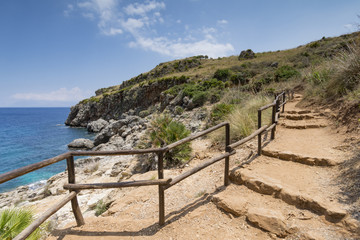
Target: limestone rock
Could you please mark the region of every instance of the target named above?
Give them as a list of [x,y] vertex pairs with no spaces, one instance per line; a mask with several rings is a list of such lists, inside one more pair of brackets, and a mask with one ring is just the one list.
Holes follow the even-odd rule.
[[81,138],[73,140],[70,144],[69,142],[68,147],[71,148],[86,149],[90,149],[94,147],[94,142],[89,139]]
[[127,162],[118,162],[114,164],[110,173],[111,178],[112,177],[115,177],[119,175],[120,173],[124,171],[129,167],[129,163]]
[[274,210],[267,209],[261,208],[255,208],[255,207],[249,209],[246,217],[248,221],[265,230],[275,234],[279,237],[286,237],[289,233],[286,225],[284,216],[281,213]]
[[99,132],[109,124],[107,121],[101,118],[95,121],[93,121],[87,124],[87,130],[90,132],[97,132],[95,133]]
[[218,208],[222,209],[227,212],[231,213],[236,216],[241,216],[246,214],[247,208],[248,203],[243,199],[238,197],[238,196],[233,195],[226,193],[228,194],[221,194],[215,195],[212,199],[212,200]]

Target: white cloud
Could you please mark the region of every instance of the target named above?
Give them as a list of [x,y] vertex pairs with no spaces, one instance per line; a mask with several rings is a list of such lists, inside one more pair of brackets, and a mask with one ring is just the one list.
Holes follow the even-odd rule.
[[21,100],[34,101],[43,101],[58,102],[62,102],[79,101],[90,96],[90,91],[85,91],[79,88],[79,87],[75,87],[71,89],[63,88],[61,88],[57,90],[45,93],[17,93],[13,95],[12,96],[13,99]]
[[354,24],[345,24],[344,27],[350,31],[354,31],[358,29],[357,28],[358,26]]
[[87,1],[79,2],[77,5],[80,10],[82,11],[82,15],[86,18],[93,20],[98,19],[98,26],[101,31],[104,35],[112,35],[121,34],[122,30],[119,27],[118,18],[118,14],[117,8],[118,4],[117,0],[89,0]]
[[130,32],[134,32],[136,29],[141,28],[144,26],[144,22],[143,21],[139,19],[138,19],[131,18],[127,19],[127,21],[123,22],[122,26],[127,30]]
[[74,6],[72,4],[68,4],[67,7],[66,11],[65,9],[64,12],[64,14],[67,18],[70,14],[70,13],[74,11]]
[[[110,36],[121,34],[129,34],[133,39],[129,44],[130,47],[135,47],[169,56],[178,57],[187,57],[201,54],[213,57],[224,56],[233,52],[235,48],[229,43],[219,43],[217,37],[220,36],[217,29],[213,27],[204,27],[197,30],[191,30],[189,25],[184,25],[186,37],[183,31],[176,27],[174,31],[166,31],[165,35],[159,35],[156,26],[165,23],[161,13],[166,7],[165,3],[161,1],[151,0],[146,0],[141,3],[137,2],[124,6],[120,6],[120,0],[85,0],[77,4],[77,6],[83,16],[96,21],[102,34]],[[217,24],[226,24],[227,20],[219,20]],[[176,23],[181,24],[180,18]]]
[[225,44],[218,43],[207,39],[194,42],[185,43],[180,41],[172,41],[164,37],[154,38],[147,38],[139,37],[136,42],[133,42],[129,45],[132,47],[140,47],[146,50],[150,50],[165,55],[176,57],[184,57],[198,55],[207,55],[210,57],[215,57],[224,56],[234,51],[234,47],[229,43]]
[[141,3],[137,3],[131,4],[126,7],[125,8],[125,12],[129,15],[144,15],[148,12],[155,10],[160,10],[165,8],[165,3],[161,2],[152,1],[148,1],[144,4]]
[[222,20],[218,20],[217,23],[221,25],[229,23],[228,22],[228,21],[223,19]]
[[110,28],[109,31],[103,33],[106,35],[111,36],[119,34],[122,34],[123,32],[123,30],[118,28]]

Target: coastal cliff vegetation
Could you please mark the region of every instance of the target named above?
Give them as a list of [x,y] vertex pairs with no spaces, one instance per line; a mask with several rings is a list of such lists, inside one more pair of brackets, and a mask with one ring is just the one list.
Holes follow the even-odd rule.
[[[212,125],[221,120],[231,121],[231,114],[237,113],[244,116],[244,110],[239,109],[249,104],[246,99],[251,99],[253,95],[262,95],[256,99],[270,99],[276,91],[297,88],[302,89],[306,88],[306,96],[314,102],[335,101],[339,99],[353,102],[359,98],[359,78],[357,73],[359,64],[359,32],[336,37],[324,37],[319,40],[287,50],[279,51],[256,53],[249,49],[241,52],[239,56],[233,56],[214,59],[201,55],[159,64],[154,69],[125,81],[118,85],[100,89],[95,92],[95,96],[83,100],[73,107],[66,121],[66,125],[85,127],[91,122],[101,118],[107,121],[121,119],[129,115],[135,115],[143,118],[152,114],[166,113],[174,117],[195,109],[200,109],[207,106],[212,106],[206,116],[207,122],[206,126]],[[252,117],[246,117],[243,123],[248,125],[235,135],[238,139],[254,129]]]

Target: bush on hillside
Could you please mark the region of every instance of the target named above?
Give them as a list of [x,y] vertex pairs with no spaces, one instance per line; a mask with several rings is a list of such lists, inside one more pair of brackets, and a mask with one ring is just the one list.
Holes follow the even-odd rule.
[[340,54],[335,60],[336,75],[330,80],[328,85],[326,89],[328,97],[340,97],[359,88],[360,82],[360,47],[356,46],[349,46],[349,52],[345,51]]
[[280,67],[276,70],[274,75],[275,81],[279,82],[280,81],[285,81],[295,76],[299,75],[299,72],[294,68],[290,66],[286,65]]
[[[223,120],[229,122],[231,127],[230,130],[231,131],[230,135],[233,142],[249,135],[256,130],[257,126],[257,110],[261,107],[271,102],[270,98],[257,94],[259,95],[249,95],[246,99],[242,99],[241,104],[235,105],[231,111],[223,116],[222,117]],[[266,124],[270,123],[271,117],[271,110],[267,111],[264,111],[262,115],[262,123]],[[214,140],[223,142],[225,137],[222,131],[217,131],[211,135]],[[224,110],[224,107],[219,108]]]
[[[168,145],[184,138],[190,135],[190,131],[181,123],[174,120],[168,115],[161,115],[156,117],[151,123],[150,129],[150,135],[149,133],[151,144],[155,147],[162,147]],[[190,143],[185,143],[165,153],[164,158],[166,166],[173,166],[183,162],[189,160],[191,151]]]
[[348,51],[344,51],[339,54],[332,60],[314,69],[311,73],[306,76],[307,81],[309,84],[306,94],[309,96],[319,99],[319,100],[336,99],[360,90],[360,47],[352,45],[354,46],[348,46]]
[[225,81],[229,79],[227,78],[229,78],[231,74],[229,69],[218,69],[214,74],[214,76],[213,77],[221,81]]
[[215,104],[217,105],[213,106],[210,117],[211,122],[212,122],[215,124],[224,119],[224,117],[232,111],[234,107],[232,104],[221,103],[219,104]]

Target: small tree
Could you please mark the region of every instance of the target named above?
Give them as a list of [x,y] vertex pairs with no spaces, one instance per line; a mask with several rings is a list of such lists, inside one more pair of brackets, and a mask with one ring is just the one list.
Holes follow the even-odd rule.
[[[190,132],[182,123],[173,120],[170,116],[166,115],[160,115],[154,119],[151,123],[150,130],[150,139],[153,146],[158,147],[162,147],[166,145],[170,144],[186,137],[189,136]],[[172,149],[165,153],[164,158],[167,166],[170,166],[178,164],[184,161],[189,160],[191,151],[190,143],[186,143]]]

